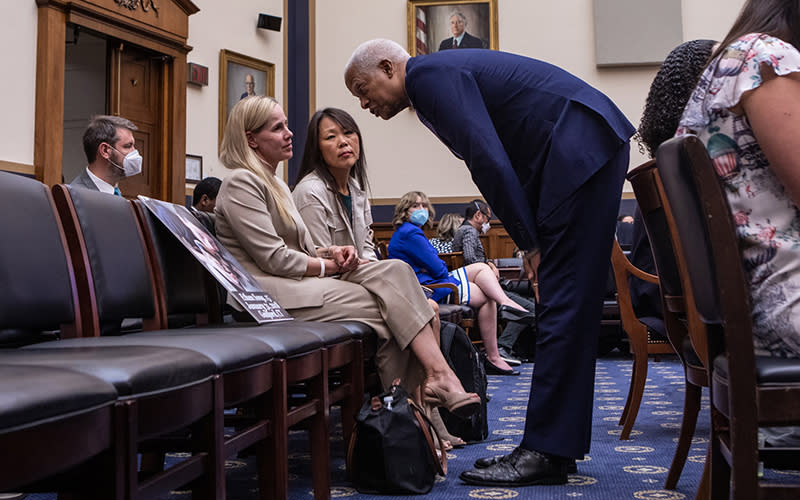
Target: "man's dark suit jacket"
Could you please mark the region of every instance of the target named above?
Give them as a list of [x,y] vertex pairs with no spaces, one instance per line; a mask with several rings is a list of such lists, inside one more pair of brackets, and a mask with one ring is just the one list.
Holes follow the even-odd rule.
[[[471,35],[467,32],[465,32],[460,44],[456,48],[488,48],[485,42],[479,38]],[[448,37],[441,42],[439,48],[440,51],[448,49],[453,49],[453,43],[454,37]]]
[[553,211],[617,153],[634,132],[634,128],[608,97],[571,74],[549,63],[498,51],[474,50],[457,50],[418,56],[408,60],[405,83],[408,96],[419,117],[455,155],[464,160],[470,170],[472,179],[521,250],[537,249],[537,223]]

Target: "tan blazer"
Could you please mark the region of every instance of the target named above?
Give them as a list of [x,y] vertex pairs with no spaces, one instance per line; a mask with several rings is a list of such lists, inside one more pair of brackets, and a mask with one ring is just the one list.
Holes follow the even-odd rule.
[[376,361],[380,377],[386,388],[395,377],[400,377],[412,388],[422,381],[423,372],[408,347],[412,340],[434,316],[433,310],[427,302],[411,267],[404,262],[394,259],[366,263],[336,279],[330,278],[304,277],[310,256],[316,256],[314,243],[293,202],[287,186],[277,179],[288,200],[288,219],[280,218],[275,201],[260,178],[246,169],[235,169],[222,183],[215,208],[217,237],[246,270],[250,272],[264,289],[297,319],[316,321],[352,320],[363,322],[375,330],[379,338]]
[[265,184],[253,173],[244,169],[236,169],[225,178],[218,194],[215,211],[217,237],[249,273],[256,278],[261,286],[286,309],[321,306],[323,302],[323,292],[316,278],[303,276],[307,270],[308,256],[316,256],[314,243],[299,214],[291,202],[291,194],[287,186],[279,180],[288,200],[290,220],[282,220],[274,200],[270,195]]
[[292,194],[294,202],[316,245],[321,247],[353,245],[357,250],[360,258],[367,260],[377,260],[373,242],[372,219],[370,205],[365,193],[354,179],[349,179],[349,189],[352,201],[353,222],[351,223],[338,193],[330,187],[326,183],[315,171],[306,176],[296,185]]

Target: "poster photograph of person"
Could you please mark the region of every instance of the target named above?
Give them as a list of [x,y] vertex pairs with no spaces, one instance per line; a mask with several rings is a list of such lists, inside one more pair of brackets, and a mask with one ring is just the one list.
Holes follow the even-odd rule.
[[250,273],[245,270],[227,250],[184,206],[153,199],[140,195],[139,198],[144,204],[190,252],[229,294],[259,323],[293,319],[268,293],[264,291]]

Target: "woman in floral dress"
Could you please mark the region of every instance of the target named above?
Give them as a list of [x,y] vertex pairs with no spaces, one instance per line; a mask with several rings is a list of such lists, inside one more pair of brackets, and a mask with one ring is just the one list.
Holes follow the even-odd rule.
[[797,0],[748,0],[733,27],[712,57],[684,111],[676,135],[695,134],[705,145],[724,188],[735,220],[743,261],[752,299],[755,346],[757,353],[783,357],[800,357],[800,192],[800,54],[800,18]]

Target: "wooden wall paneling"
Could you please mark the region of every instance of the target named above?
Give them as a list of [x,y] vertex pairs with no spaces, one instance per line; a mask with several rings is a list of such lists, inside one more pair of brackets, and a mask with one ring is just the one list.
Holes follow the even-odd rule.
[[48,185],[53,185],[61,182],[63,134],[66,16],[63,10],[52,7],[41,7],[38,10],[35,109],[34,153],[34,167],[36,179]]
[[165,144],[171,144],[171,158],[165,159],[164,168],[168,181],[165,185],[171,187],[170,191],[164,193],[166,199],[174,203],[185,204],[185,166],[186,144],[186,84],[187,58],[186,53],[181,53],[172,58],[165,73],[165,81],[167,86],[171,87],[171,92],[164,92],[169,99],[164,107],[167,121],[164,128],[165,134]]

